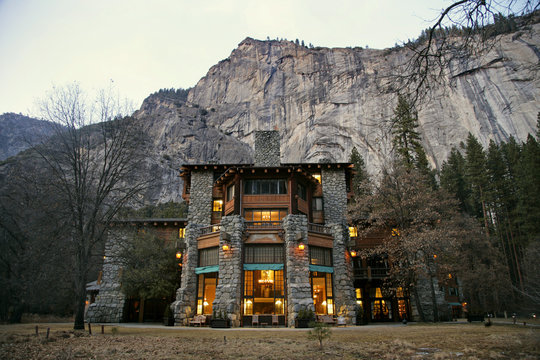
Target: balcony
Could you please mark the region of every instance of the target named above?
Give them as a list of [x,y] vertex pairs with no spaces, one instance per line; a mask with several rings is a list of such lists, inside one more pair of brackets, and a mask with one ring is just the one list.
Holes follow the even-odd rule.
[[373,268],[368,266],[367,268],[354,268],[354,278],[357,280],[362,280],[381,279],[385,279],[389,274],[389,268],[378,268],[373,267]]
[[281,221],[246,221],[246,226],[248,230],[281,230],[282,226]]

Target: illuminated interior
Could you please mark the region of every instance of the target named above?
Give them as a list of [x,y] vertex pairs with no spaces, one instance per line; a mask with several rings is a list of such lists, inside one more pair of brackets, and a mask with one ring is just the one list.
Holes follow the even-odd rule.
[[243,309],[244,315],[267,314],[284,315],[284,291],[283,270],[249,270],[244,272],[244,294]]
[[315,309],[315,313],[319,315],[334,315],[334,308],[332,286],[332,273],[316,272],[311,272],[312,295]]

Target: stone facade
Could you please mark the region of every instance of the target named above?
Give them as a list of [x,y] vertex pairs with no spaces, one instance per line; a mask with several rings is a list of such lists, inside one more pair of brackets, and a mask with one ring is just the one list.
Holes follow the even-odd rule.
[[198,258],[197,239],[200,234],[200,226],[193,224],[188,224],[185,231],[185,248],[182,260],[182,264],[181,287],[177,290],[176,299],[171,305],[175,320],[175,324],[180,325],[188,325],[187,320],[195,314],[196,304],[197,277],[195,273],[195,269],[198,264]]
[[[229,216],[221,218],[221,228],[219,249],[219,276],[216,294],[220,294],[214,299],[213,306],[214,311],[226,313],[233,326],[240,326],[241,320],[241,299],[243,271],[242,264],[242,255],[244,231],[244,219],[240,216]],[[225,251],[222,249],[225,244],[229,245],[229,249]]]
[[280,166],[280,136],[278,131],[256,131],[255,134],[255,166],[262,167],[275,167]]
[[[417,319],[421,319],[418,305],[421,306],[425,321],[435,321],[433,300],[432,295],[432,290],[434,295],[437,306],[439,320],[445,319],[449,320],[451,315],[451,309],[445,299],[444,291],[441,291],[439,287],[439,280],[435,277],[431,279],[425,276],[418,277],[416,284],[416,293],[411,294],[411,304],[413,317]],[[418,299],[415,297],[417,293]]]
[[86,321],[91,323],[100,322],[119,322],[123,320],[125,297],[121,290],[120,277],[121,266],[117,256],[121,250],[121,245],[132,233],[121,227],[119,228],[114,228],[109,231],[105,247],[105,257],[102,271],[103,275],[99,293],[96,298],[96,302],[89,305],[86,315]]
[[287,325],[292,328],[295,324],[295,319],[301,309],[309,309],[314,310],[314,307],[310,282],[309,259],[309,251],[307,245],[303,251],[298,248],[299,243],[308,244],[307,221],[306,215],[289,215],[284,218],[282,223],[284,231],[286,262],[287,272],[286,271],[287,305]]
[[334,301],[336,305],[336,314],[345,317],[347,324],[356,324],[357,306],[356,301],[355,290],[353,284],[353,269],[352,260],[349,252],[347,248],[349,241],[348,227],[342,224],[333,224],[331,227],[334,239],[333,248],[333,262],[334,274],[333,278],[334,292]]
[[188,221],[190,224],[209,225],[211,221],[212,209],[211,205],[212,203],[213,170],[202,170],[193,172],[191,178],[191,189],[189,207]]
[[337,223],[340,224],[344,223],[345,219],[345,213],[347,206],[347,191],[345,173],[344,169],[325,169],[323,168],[321,172],[322,180],[322,186],[324,202],[324,211],[325,223],[328,225]]

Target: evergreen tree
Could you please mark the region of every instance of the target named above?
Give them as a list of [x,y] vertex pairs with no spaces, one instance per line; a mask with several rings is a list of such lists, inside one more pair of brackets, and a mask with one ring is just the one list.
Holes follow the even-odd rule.
[[470,213],[469,209],[470,205],[468,204],[470,195],[469,188],[465,176],[465,159],[461,153],[455,148],[453,148],[447,161],[443,162],[440,175],[440,183],[441,187],[451,194],[455,196],[459,202],[459,207],[462,212]]
[[465,173],[470,186],[473,209],[473,215],[483,219],[486,234],[489,235],[488,211],[485,199],[485,194],[488,180],[486,173],[486,157],[482,146],[476,138],[470,132],[466,142],[466,160]]
[[436,184],[434,173],[430,168],[425,151],[421,143],[420,133],[417,131],[418,125],[418,117],[417,113],[404,96],[398,95],[398,103],[394,111],[394,115],[392,129],[394,149],[405,166],[410,169],[414,168],[418,169],[423,176],[430,185],[435,188]]
[[355,173],[352,179],[352,190],[354,194],[355,198],[365,195],[369,193],[369,175],[366,169],[364,159],[358,151],[356,147],[353,147],[350,156],[349,162],[354,164]]

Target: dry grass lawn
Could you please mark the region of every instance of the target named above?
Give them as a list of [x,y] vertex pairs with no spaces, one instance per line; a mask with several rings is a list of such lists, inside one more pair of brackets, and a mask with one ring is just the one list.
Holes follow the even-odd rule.
[[[421,324],[366,326],[333,329],[331,338],[324,341],[324,348],[320,349],[317,342],[307,338],[307,331],[302,329],[230,329],[144,328],[106,326],[104,335],[96,324],[91,337],[87,332],[74,332],[68,324],[39,324],[39,335],[35,336],[35,324],[0,325],[0,359],[332,359],[336,358],[353,359],[540,359],[540,329],[513,325],[496,325],[489,327],[476,323],[471,324],[461,323],[457,324]],[[51,329],[49,339],[44,339],[47,326]]]

